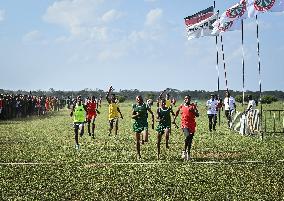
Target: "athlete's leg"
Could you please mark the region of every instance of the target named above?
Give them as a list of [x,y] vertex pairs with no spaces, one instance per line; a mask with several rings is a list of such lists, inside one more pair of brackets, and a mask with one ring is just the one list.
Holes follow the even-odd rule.
[[170,128],[166,128],[165,131],[165,135],[166,147],[168,150],[169,146],[169,138],[171,130]]
[[118,119],[115,119],[115,135],[117,135],[118,131]]
[[160,145],[162,137],[162,134],[158,132],[157,135],[157,146],[158,156],[158,160],[160,157]]
[[88,133],[90,137],[91,135],[90,127],[91,121],[88,117],[87,123]]
[[75,140],[75,145],[79,145],[78,139],[79,125],[78,124],[74,124],[74,128]]
[[188,160],[190,156],[190,153],[192,145],[194,134],[195,133],[190,133],[189,137],[188,141],[189,139],[188,146],[188,150],[187,148],[188,156]]
[[141,133],[137,133],[136,131],[135,135],[136,145],[137,156],[139,160],[141,158],[140,149],[140,137]]
[[115,119],[111,119],[110,121],[109,119],[109,136],[110,136],[113,128],[114,120]]
[[211,133],[212,129],[212,123],[213,115],[212,114],[208,114],[209,126],[209,130]]

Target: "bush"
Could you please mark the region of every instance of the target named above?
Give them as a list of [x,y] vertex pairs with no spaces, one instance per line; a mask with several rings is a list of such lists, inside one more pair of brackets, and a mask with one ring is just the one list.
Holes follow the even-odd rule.
[[155,98],[155,94],[153,93],[150,93],[146,94],[146,99],[150,99],[154,100]]
[[117,97],[120,103],[121,103],[125,102],[126,98],[125,96],[119,96]]
[[271,104],[273,102],[279,101],[278,100],[275,96],[271,96],[267,95],[268,96],[263,96],[261,100],[261,103],[264,104]]

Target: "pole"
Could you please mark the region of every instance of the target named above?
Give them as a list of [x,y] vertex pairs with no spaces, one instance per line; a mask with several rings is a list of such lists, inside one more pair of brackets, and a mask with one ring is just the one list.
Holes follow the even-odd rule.
[[244,105],[244,101],[245,97],[244,98],[245,94],[245,70],[244,55],[244,35],[243,22],[243,18],[241,21],[242,37],[242,79],[243,93],[242,106]]
[[255,16],[257,28],[256,30],[257,32],[257,48],[258,62],[258,66],[259,82],[259,94],[260,110],[260,130],[262,139],[263,139],[262,124],[262,99],[261,101],[262,95],[262,90],[261,75],[261,71],[260,54],[260,49],[259,32],[259,28],[258,17],[257,15]]
[[226,89],[228,92],[228,83],[227,78],[226,65],[225,61],[224,48],[223,41],[223,37],[221,34],[221,43],[222,57],[224,70],[225,80]]

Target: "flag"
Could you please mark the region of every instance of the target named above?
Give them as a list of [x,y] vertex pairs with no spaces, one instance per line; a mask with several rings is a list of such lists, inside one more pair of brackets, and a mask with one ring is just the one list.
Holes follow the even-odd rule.
[[214,26],[212,33],[213,35],[217,35],[224,32],[237,30],[241,30],[241,20],[235,20],[222,23],[221,24],[220,19],[217,20],[217,21],[213,23],[213,28]]
[[241,0],[240,2],[234,5],[228,9],[221,15],[220,19],[220,23],[223,23],[240,19],[238,20],[247,18],[247,4],[246,0]]
[[206,19],[207,19],[213,15],[214,15],[214,7],[212,6],[199,12],[193,15],[189,16],[185,18],[184,17],[186,26],[191,26],[200,22]]
[[268,11],[273,12],[283,12],[284,10],[284,0],[247,0],[248,17],[253,18],[251,17],[255,17],[258,13],[263,13]]
[[213,28],[212,24],[218,19],[218,15],[216,12],[214,15],[214,9],[212,5],[211,7],[210,7],[195,14],[191,16],[184,18],[186,27],[188,40],[195,38],[198,38],[204,36],[212,36],[212,32]]

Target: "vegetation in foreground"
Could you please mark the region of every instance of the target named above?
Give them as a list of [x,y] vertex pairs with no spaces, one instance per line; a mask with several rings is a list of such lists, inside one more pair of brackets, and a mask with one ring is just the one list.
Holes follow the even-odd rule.
[[[170,149],[166,149],[163,143],[159,162],[156,158],[156,131],[151,130],[150,142],[142,147],[142,160],[137,162],[131,122],[131,104],[127,102],[120,105],[125,118],[120,123],[118,136],[108,136],[107,105],[102,105],[101,112],[97,119],[95,140],[85,134],[80,140],[81,148],[78,152],[74,148],[73,130],[71,125],[72,120],[69,116],[69,111],[65,110],[58,113],[51,113],[46,117],[0,122],[0,163],[0,177],[1,199],[6,200],[284,200],[284,173],[283,169],[284,149],[284,135],[265,135],[263,142],[259,136],[250,137],[238,135],[225,127],[226,123],[222,113],[221,125],[216,132],[208,133],[207,117],[203,103],[199,103],[201,116],[198,120],[198,128],[194,141],[191,161],[181,161],[181,152],[183,145],[183,136],[180,130],[173,128],[170,141]],[[269,108],[283,108],[283,103],[273,103]]]

